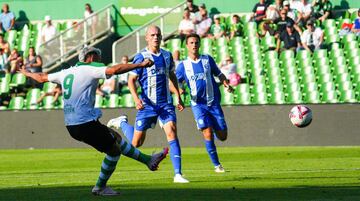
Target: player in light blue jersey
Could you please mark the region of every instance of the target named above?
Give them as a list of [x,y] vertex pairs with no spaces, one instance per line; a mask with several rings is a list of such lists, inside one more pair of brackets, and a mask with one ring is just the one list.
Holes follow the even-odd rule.
[[98,48],[86,47],[80,52],[79,59],[79,63],[71,68],[55,73],[50,74],[44,73],[34,73],[28,72],[24,69],[19,70],[24,75],[42,83],[48,81],[61,84],[63,93],[65,125],[71,136],[76,140],[81,141],[90,145],[99,151],[107,154],[102,163],[99,177],[92,191],[93,195],[100,195],[107,196],[118,195],[119,193],[106,186],[108,180],[114,171],[121,154],[134,159],[146,165],[152,171],[156,170],[159,163],[166,157],[168,151],[166,147],[162,152],[150,156],[142,153],[134,147],[113,130],[100,123],[99,120],[102,114],[100,110],[94,107],[95,103],[95,94],[99,79],[103,79],[112,75],[126,72],[134,69],[147,67],[153,64],[149,59],[137,64],[119,64],[112,67],[107,67],[103,64],[98,62],[101,58],[101,52]]
[[215,81],[214,76],[218,77],[220,81],[228,90],[228,92],[233,92],[233,88],[229,86],[229,82],[225,76],[220,71],[212,57],[208,55],[199,55],[200,41],[200,37],[196,34],[191,34],[186,37],[186,45],[188,52],[188,58],[178,64],[176,74],[180,82],[186,82],[190,89],[191,103],[192,110],[199,130],[201,130],[205,140],[205,145],[209,155],[215,168],[215,172],[221,173],[225,171],[219,160],[215,145],[213,132],[215,132],[216,136],[219,140],[224,141],[227,139],[227,127],[222,109],[220,105],[221,96],[218,85]]
[[[147,28],[145,39],[147,43],[147,47],[135,56],[133,63],[140,63],[147,59],[154,61],[154,65],[145,69],[136,69],[131,72],[129,78],[128,85],[135,102],[138,111],[135,122],[135,128],[131,125],[127,123],[127,117],[123,116],[113,119],[108,122],[108,127],[120,128],[132,144],[137,147],[141,146],[144,142],[147,129],[154,127],[158,119],[161,126],[164,130],[170,147],[170,157],[173,164],[175,174],[173,182],[178,183],[189,183],[182,175],[181,168],[181,149],[176,130],[176,115],[171,96],[169,86],[172,85],[174,89],[173,91],[178,99],[178,103],[177,107],[179,111],[183,111],[184,107],[178,88],[177,79],[174,71],[175,69],[173,59],[171,53],[160,48],[162,37],[160,28],[156,26],[151,26]],[[139,82],[142,92],[139,97],[136,91],[136,81]]]

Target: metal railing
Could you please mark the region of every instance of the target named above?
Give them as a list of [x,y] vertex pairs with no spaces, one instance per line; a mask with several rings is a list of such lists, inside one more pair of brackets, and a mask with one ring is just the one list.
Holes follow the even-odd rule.
[[185,4],[185,2],[182,2],[167,12],[158,17],[157,17],[135,30],[113,43],[112,48],[112,63],[121,63],[121,57],[125,55],[129,56],[131,58],[138,52],[146,46],[145,39],[145,34],[146,28],[150,25],[154,25],[159,26],[162,32],[163,39],[173,34],[175,30],[177,30],[179,24],[182,19],[183,14],[182,12],[182,8]]
[[64,62],[66,58],[71,56],[75,54],[85,45],[93,40],[98,38],[103,35],[110,32],[112,27],[111,12],[113,5],[109,5],[104,8],[98,11],[93,13],[92,15],[81,21],[72,23],[69,28],[63,31],[48,41],[41,44],[38,49],[38,54],[42,56],[43,63],[43,67],[44,71],[45,71],[55,64],[58,63]]

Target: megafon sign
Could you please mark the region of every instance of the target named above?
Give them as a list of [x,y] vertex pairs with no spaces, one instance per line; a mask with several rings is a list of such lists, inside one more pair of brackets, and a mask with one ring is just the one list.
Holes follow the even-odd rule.
[[[121,0],[120,3],[120,13],[124,18],[129,25],[142,25],[154,18],[167,12],[183,1],[179,0],[173,0],[169,1],[161,0]],[[178,13],[181,15],[183,7],[174,10],[173,13]]]

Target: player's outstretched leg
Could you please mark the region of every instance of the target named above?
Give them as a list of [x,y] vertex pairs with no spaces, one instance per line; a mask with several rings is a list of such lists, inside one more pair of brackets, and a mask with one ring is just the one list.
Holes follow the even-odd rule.
[[108,196],[112,196],[119,195],[119,193],[106,186],[107,181],[108,181],[115,169],[118,161],[121,155],[115,156],[106,155],[102,163],[101,168],[100,174],[96,184],[92,190],[92,193],[95,195]]
[[134,127],[128,123],[128,120],[126,115],[122,115],[118,117],[110,120],[108,121],[107,125],[109,128],[120,129],[121,129],[124,134],[130,143],[131,142],[132,142],[134,134]]
[[120,149],[122,154],[126,156],[134,159],[142,163],[146,164],[148,168],[152,171],[154,171],[158,169],[158,166],[161,161],[165,158],[168,153],[168,148],[164,148],[162,151],[151,156],[143,153],[132,145],[132,144],[127,142],[125,139],[121,139],[120,144]]

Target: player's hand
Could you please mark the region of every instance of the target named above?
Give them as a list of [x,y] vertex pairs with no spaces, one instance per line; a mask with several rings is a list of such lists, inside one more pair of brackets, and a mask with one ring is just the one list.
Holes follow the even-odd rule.
[[224,87],[226,88],[229,93],[233,93],[234,91],[233,87],[229,85],[229,81],[227,80],[226,79],[223,83]]
[[181,98],[179,98],[178,101],[177,108],[179,111],[183,111],[185,108],[185,106]]
[[142,100],[138,99],[136,99],[135,102],[135,106],[137,110],[142,110],[144,107]]
[[16,71],[18,72],[26,76],[27,76],[27,72],[28,73],[25,69],[26,68],[20,68]]
[[149,67],[153,65],[155,63],[153,61],[149,59],[145,59],[144,61],[140,63],[140,67]]

